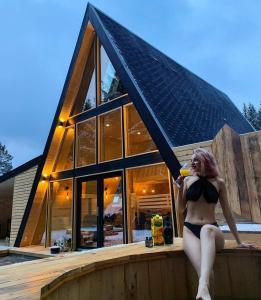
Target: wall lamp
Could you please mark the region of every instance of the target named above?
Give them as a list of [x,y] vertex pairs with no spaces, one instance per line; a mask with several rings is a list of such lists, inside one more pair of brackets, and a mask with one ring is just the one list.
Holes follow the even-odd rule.
[[65,126],[65,121],[59,120],[58,123],[57,127],[58,126],[60,128]]
[[41,176],[41,181],[44,182],[46,182],[48,179],[48,175],[44,174]]

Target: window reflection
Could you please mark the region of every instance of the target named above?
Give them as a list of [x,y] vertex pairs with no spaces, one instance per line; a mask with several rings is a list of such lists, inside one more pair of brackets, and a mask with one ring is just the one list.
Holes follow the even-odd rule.
[[81,183],[81,198],[80,196],[81,205],[80,212],[81,210],[80,222],[81,220],[80,227],[80,247],[94,248],[97,247],[97,180],[88,180]]
[[104,161],[116,159],[122,157],[122,140],[121,117],[121,109],[117,109],[109,113],[99,116],[100,128],[100,144],[99,142],[100,148],[100,161]]
[[56,172],[74,168],[73,167],[73,152],[74,132],[74,127],[70,127],[70,128],[65,129],[65,131],[63,139],[58,156],[54,170]]
[[55,241],[57,243],[65,242],[70,249],[71,244],[72,232],[72,199],[73,195],[72,188],[72,180],[62,180],[64,181],[51,182],[50,184],[51,194],[48,211],[50,224],[49,227],[49,233],[51,240],[51,245],[54,245]]
[[81,81],[81,83],[75,103],[75,106],[74,106],[72,115],[77,114],[90,109],[96,107],[96,77],[95,56],[96,58],[95,51],[95,39],[94,39],[89,55],[85,68]]
[[128,235],[131,242],[136,242],[144,240],[146,236],[151,235],[151,219],[154,214],[159,214],[163,216],[163,218],[168,218],[172,221],[171,213],[172,211],[171,198],[169,190],[169,185],[168,172],[166,167],[163,163],[159,165],[154,165],[146,167],[141,167],[129,170],[127,170],[127,194],[128,200],[127,204],[128,218]]
[[78,167],[86,165],[93,164],[96,162],[96,119],[94,118],[81,123],[77,124],[77,137],[76,144],[77,142],[76,162],[76,166]]
[[125,106],[125,112],[126,136],[126,154],[129,156],[133,155],[152,151],[157,150],[156,146],[153,141],[150,135],[138,113],[133,104]]
[[113,177],[104,179],[104,214],[103,218],[104,246],[111,246],[123,243],[123,223],[122,200],[122,186],[121,177]]
[[105,103],[124,94],[126,94],[126,91],[123,86],[121,81],[112,64],[110,61],[108,56],[106,52],[103,47],[103,46],[100,47],[101,69],[101,104]]

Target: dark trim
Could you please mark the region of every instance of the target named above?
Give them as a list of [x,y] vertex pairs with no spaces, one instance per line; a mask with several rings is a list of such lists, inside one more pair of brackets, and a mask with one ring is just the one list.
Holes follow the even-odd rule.
[[24,172],[33,167],[39,164],[43,157],[42,155],[39,156],[31,160],[16,168],[5,174],[1,176],[0,177],[0,183],[5,181],[20,174],[20,173]]
[[172,205],[172,212],[173,216],[172,216],[174,231],[175,237],[178,237],[177,219],[176,215],[175,198],[173,184],[173,180],[171,175],[170,172],[168,172],[169,176],[168,176],[170,188],[171,199]]
[[124,243],[126,244],[129,242],[128,239],[128,211],[127,206],[128,208],[127,201],[128,203],[127,192],[127,182],[126,173],[126,169],[123,169],[122,180],[122,197],[123,197],[122,201],[123,209],[123,215],[124,221],[123,219],[124,229],[125,229],[123,232]]
[[86,176],[88,176],[93,174],[97,174],[109,172],[126,168],[138,167],[139,166],[148,165],[163,162],[159,152],[152,152],[154,153],[149,153],[141,155],[130,157],[112,161],[102,163],[94,165],[83,167],[77,169],[53,173],[51,180],[60,180],[68,178]]
[[142,120],[146,126],[163,159],[170,171],[173,177],[176,178],[179,176],[179,170],[181,166],[172,149],[172,145],[170,141],[156,117],[150,107],[147,101],[140,88],[137,84],[132,74],[129,70],[125,62],[121,58],[119,51],[112,41],[107,31],[99,17],[94,6],[90,5],[90,12],[89,14],[90,20],[98,37],[106,51],[115,69],[128,92],[131,99],[135,107],[140,115]]
[[128,95],[124,95],[126,96],[121,97],[118,99],[112,100],[95,108],[89,110],[78,115],[72,117],[67,121],[66,126],[70,126],[77,123],[99,115],[110,111],[120,107],[126,104],[131,103],[131,101]]

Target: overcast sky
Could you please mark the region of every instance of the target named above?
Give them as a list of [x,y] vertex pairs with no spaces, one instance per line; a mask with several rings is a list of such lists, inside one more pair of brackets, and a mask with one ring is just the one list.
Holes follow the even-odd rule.
[[[261,100],[261,84],[260,80],[261,64],[261,0],[113,0],[92,0],[92,4],[187,68],[227,94],[241,111],[243,102],[251,102],[258,106]],[[87,2],[80,0],[0,0],[0,36],[1,40],[0,55],[0,94],[1,114],[0,141],[5,144],[14,157],[13,164],[16,167],[37,156],[42,154],[60,96],[81,25]]]

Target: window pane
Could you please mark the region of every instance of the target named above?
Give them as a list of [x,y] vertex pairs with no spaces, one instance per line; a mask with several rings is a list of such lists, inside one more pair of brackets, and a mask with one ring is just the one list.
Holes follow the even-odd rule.
[[77,145],[76,160],[76,166],[78,167],[86,165],[93,164],[96,162],[96,119],[94,118],[92,119],[87,121],[79,124],[77,124],[77,139],[76,141]]
[[56,164],[54,171],[61,171],[74,168],[73,167],[73,152],[74,132],[74,127],[71,127],[67,129],[66,128],[60,150]]
[[81,83],[76,100],[72,115],[74,115],[95,107],[96,107],[96,77],[95,56],[95,43],[94,41],[85,67],[85,69],[82,78]]
[[106,52],[103,47],[102,45],[100,49],[101,67],[101,104],[105,103],[124,94],[126,94],[126,91],[123,86],[121,81],[109,59]]
[[81,205],[80,212],[81,210],[80,245],[81,247],[96,248],[97,246],[97,180],[88,180],[81,183]]
[[123,243],[123,223],[122,200],[122,187],[121,176],[116,176],[118,177],[113,177],[104,179],[104,214],[103,218],[104,246],[111,246]]
[[109,113],[99,116],[100,128],[100,161],[104,161],[116,159],[122,157],[122,136],[121,131],[122,133],[121,126],[121,109],[117,109]]
[[155,145],[146,128],[138,113],[133,104],[125,106],[125,111],[126,131],[126,155],[128,156],[157,150],[156,145]]
[[96,76],[95,69],[92,74],[91,80],[90,83],[86,97],[84,103],[82,110],[83,111],[85,111],[95,107],[96,105]]
[[167,168],[163,163],[159,165],[155,165],[128,170],[127,171],[127,194],[128,200],[127,204],[128,220],[128,235],[131,242],[136,242],[145,240],[145,237],[151,235],[151,219],[154,214],[158,214],[162,215],[164,219],[169,218],[172,222],[171,211],[172,213],[171,198],[169,188],[169,184]]
[[72,230],[72,194],[73,196],[72,189],[72,180],[65,180],[63,181],[59,181],[50,183],[51,191],[51,200],[49,204],[49,208],[48,210],[49,214],[50,222],[49,232],[51,233],[51,244],[52,246],[56,240],[56,242],[63,241],[65,238],[71,244]]

